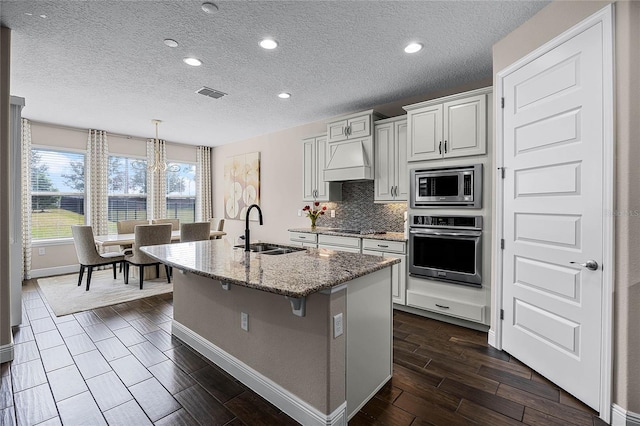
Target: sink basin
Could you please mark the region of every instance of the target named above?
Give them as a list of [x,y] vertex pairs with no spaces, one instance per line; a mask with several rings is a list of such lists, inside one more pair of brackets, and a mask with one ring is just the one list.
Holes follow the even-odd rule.
[[[250,245],[250,251],[260,253],[266,255],[278,255],[290,253],[300,251],[306,250],[305,248],[301,247],[281,246],[273,244],[265,243],[254,243]],[[240,248],[244,248],[244,245],[237,245],[233,247]]]

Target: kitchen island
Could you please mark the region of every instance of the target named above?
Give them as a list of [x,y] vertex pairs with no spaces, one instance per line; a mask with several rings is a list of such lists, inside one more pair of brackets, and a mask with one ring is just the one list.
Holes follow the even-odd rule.
[[319,249],[304,249],[279,245],[253,246],[263,252],[248,252],[232,246],[225,239],[145,247],[142,251],[174,268],[174,316],[172,333],[303,425],[343,425],[390,379],[392,371],[392,332],[391,267],[397,259]]

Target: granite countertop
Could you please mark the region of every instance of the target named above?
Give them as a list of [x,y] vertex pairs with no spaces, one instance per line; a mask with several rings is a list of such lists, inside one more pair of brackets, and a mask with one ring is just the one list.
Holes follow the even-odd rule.
[[387,232],[384,234],[357,234],[340,232],[337,228],[317,227],[315,229],[307,228],[296,228],[288,229],[288,231],[293,232],[333,235],[353,237],[362,238],[395,241],[406,242],[407,240],[402,232]]
[[[141,250],[161,262],[178,269],[225,282],[292,297],[303,297],[316,292],[336,286],[400,262],[399,259],[394,258],[310,248],[295,252],[279,255],[269,255],[251,252],[244,252],[244,248],[234,248],[226,239],[212,240],[142,247]],[[281,247],[298,247],[279,244],[272,244]]]

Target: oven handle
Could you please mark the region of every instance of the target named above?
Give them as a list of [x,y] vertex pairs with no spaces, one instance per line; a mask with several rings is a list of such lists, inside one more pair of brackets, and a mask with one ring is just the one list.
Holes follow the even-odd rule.
[[410,229],[410,234],[420,234],[441,236],[464,237],[476,237],[481,236],[481,231],[461,231],[451,232],[434,230],[424,229]]

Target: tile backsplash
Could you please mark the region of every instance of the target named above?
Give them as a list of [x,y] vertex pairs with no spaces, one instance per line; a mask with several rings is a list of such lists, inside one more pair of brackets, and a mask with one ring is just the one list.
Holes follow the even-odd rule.
[[[342,201],[321,203],[327,206],[327,212],[324,216],[320,216],[317,222],[317,226],[350,229],[371,229],[392,232],[404,232],[404,213],[407,209],[407,203],[374,204],[374,181],[359,181],[357,182],[344,182],[342,190]],[[336,210],[336,217],[331,219],[329,211]]]

